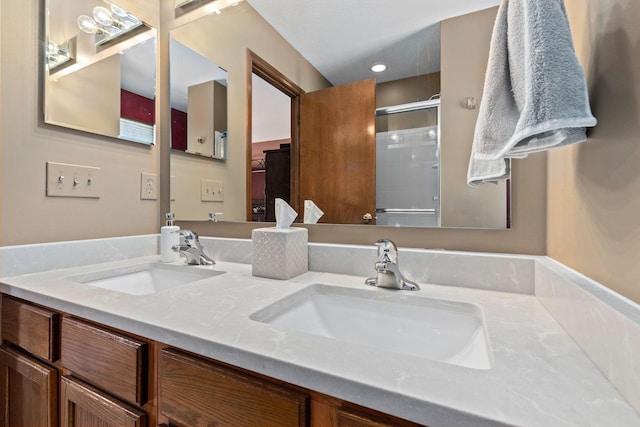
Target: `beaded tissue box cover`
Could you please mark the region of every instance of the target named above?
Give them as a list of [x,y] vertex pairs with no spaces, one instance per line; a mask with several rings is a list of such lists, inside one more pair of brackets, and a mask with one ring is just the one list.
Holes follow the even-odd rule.
[[308,271],[308,231],[304,228],[296,228],[278,229],[272,227],[255,229],[252,232],[252,275],[262,277],[286,280],[304,273]]

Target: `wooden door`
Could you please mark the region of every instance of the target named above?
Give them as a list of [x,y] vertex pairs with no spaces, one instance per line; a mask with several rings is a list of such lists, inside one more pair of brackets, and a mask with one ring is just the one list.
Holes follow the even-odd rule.
[[142,411],[128,405],[78,380],[68,377],[61,377],[61,426],[67,427],[147,427],[147,415]]
[[9,348],[0,348],[0,427],[54,427],[58,425],[57,410],[57,373],[55,369],[17,351]]
[[299,206],[303,206],[304,200],[310,199],[325,213],[319,222],[347,224],[362,224],[364,214],[375,215],[375,79],[369,79],[300,95],[299,191]]

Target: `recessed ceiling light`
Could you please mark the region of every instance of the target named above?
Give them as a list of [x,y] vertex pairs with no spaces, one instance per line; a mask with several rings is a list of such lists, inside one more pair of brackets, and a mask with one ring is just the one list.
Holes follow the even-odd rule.
[[377,72],[377,73],[385,71],[387,67],[385,64],[376,64],[371,67],[372,72]]

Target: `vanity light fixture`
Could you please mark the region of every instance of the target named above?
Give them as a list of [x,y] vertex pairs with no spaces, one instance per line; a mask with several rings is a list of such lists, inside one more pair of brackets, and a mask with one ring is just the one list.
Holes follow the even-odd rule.
[[98,6],[93,9],[92,16],[84,15],[80,15],[77,19],[77,26],[84,32],[90,34],[94,34],[94,45],[99,46],[131,32],[135,29],[146,26],[142,21],[124,9],[109,1],[105,0],[105,3],[109,5],[109,9],[103,6]]
[[387,68],[388,67],[384,64],[380,63],[376,64],[375,64],[371,67],[371,71],[378,73],[385,71]]
[[202,6],[209,7],[209,10],[206,10],[206,13],[213,13],[220,14],[226,7],[233,6],[237,6],[245,0],[179,0],[175,0],[175,9],[181,9],[185,8],[192,9]]
[[59,45],[50,39],[47,43],[46,52],[46,57],[47,67],[50,74],[57,70],[65,67],[73,63],[75,58],[76,44],[76,38],[67,40]]

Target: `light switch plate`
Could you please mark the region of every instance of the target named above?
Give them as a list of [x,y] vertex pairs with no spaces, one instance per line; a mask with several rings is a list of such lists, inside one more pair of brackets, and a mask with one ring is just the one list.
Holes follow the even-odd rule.
[[201,181],[201,201],[206,202],[220,202],[224,200],[224,182],[220,181],[207,180],[203,179]]
[[140,194],[140,200],[157,200],[158,186],[158,180],[156,174],[148,173],[141,173]]
[[207,202],[214,201],[214,181],[211,180],[201,179],[201,201],[203,202]]
[[216,201],[220,202],[224,201],[224,182],[218,181],[213,181],[213,201]]
[[100,199],[101,179],[101,169],[97,167],[86,166],[53,162],[46,162],[46,197],[66,197],[89,198]]

